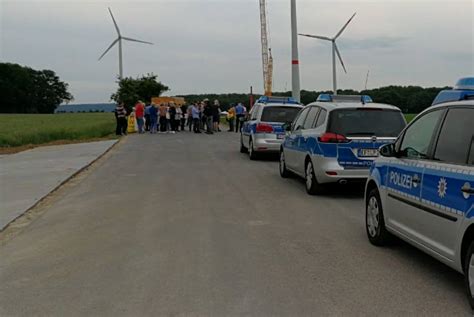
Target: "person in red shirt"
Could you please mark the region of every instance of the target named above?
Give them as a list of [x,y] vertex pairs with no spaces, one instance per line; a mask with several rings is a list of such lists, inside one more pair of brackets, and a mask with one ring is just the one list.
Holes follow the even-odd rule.
[[135,106],[135,115],[138,127],[138,133],[142,134],[143,132],[144,134],[144,113],[145,111],[143,102],[139,101],[138,102]]

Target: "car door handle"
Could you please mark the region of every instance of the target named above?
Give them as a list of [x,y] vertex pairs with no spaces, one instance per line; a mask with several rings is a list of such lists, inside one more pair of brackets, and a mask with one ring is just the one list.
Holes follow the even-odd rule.
[[468,183],[466,183],[461,189],[462,192],[465,193],[470,194],[474,194],[474,188],[470,187],[470,184]]

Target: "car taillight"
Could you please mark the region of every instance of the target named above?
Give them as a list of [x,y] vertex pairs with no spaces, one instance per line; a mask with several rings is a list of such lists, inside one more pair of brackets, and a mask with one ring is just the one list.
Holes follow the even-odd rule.
[[259,133],[272,133],[274,131],[272,126],[270,124],[262,123],[258,123],[256,127],[256,132]]
[[350,141],[343,135],[330,132],[326,132],[318,138],[319,142],[326,143],[347,143]]

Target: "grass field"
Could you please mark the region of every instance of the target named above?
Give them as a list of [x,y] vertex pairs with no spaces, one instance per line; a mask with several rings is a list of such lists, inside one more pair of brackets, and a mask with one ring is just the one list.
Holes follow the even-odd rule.
[[112,136],[115,132],[115,118],[113,113],[79,113],[77,114],[0,114],[0,148],[42,144],[60,140],[72,141],[94,139]]
[[408,124],[417,114],[404,114],[405,118]]

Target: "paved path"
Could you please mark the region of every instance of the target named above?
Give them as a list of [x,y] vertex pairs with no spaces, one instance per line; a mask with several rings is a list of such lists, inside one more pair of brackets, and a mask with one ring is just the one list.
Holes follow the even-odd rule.
[[0,316],[276,316],[380,316],[385,315],[468,316],[470,310],[465,297],[462,276],[413,248],[401,242],[387,248],[375,248],[368,243],[364,228],[362,197],[359,190],[339,188],[321,197],[308,196],[300,180],[279,178],[277,162],[267,160],[254,162],[238,152],[237,134],[224,132],[213,136],[188,134],[131,136],[117,147],[81,182],[62,191],[46,213],[0,249]]
[[102,154],[114,144],[116,140],[105,141],[75,144],[40,147],[15,154],[0,156],[0,231],[9,223],[30,208],[59,185],[75,173],[89,164]]

